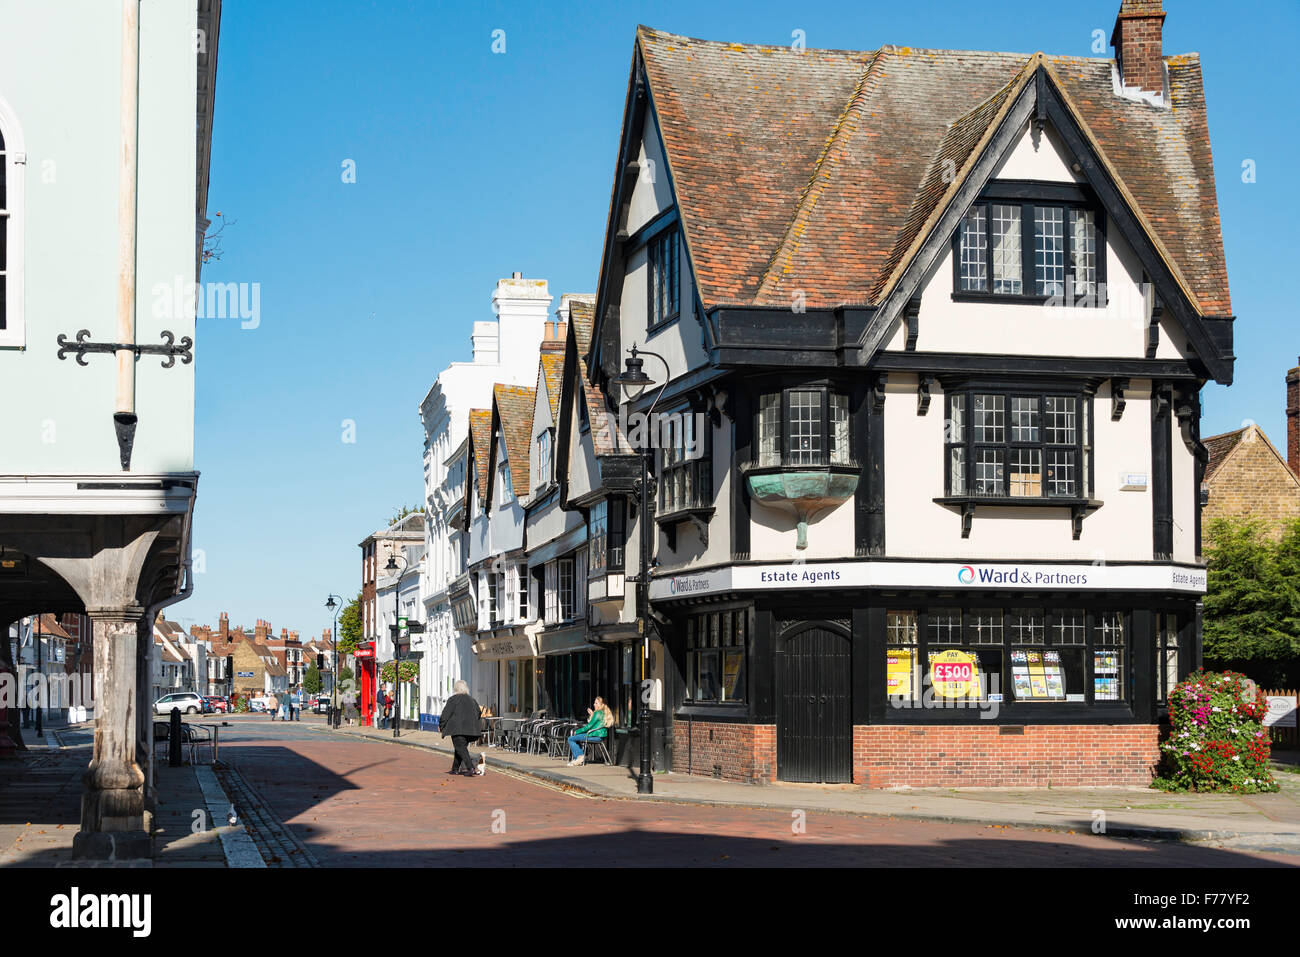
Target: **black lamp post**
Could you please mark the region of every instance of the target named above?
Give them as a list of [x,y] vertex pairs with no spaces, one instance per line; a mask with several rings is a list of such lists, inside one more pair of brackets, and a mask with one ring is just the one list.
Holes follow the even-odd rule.
[[[650,614],[649,594],[651,550],[650,490],[653,481],[652,450],[648,441],[640,451],[642,472],[639,488],[640,504],[639,523],[639,563],[637,579],[637,608],[638,630],[641,636],[642,654],[639,724],[640,728],[640,767],[637,779],[638,794],[653,794],[653,731],[649,703],[649,641],[653,620]],[[654,381],[643,371],[641,355],[655,356],[664,366],[666,378],[646,412],[647,426],[643,433],[648,436],[655,434],[651,417],[671,374],[663,357],[655,353],[637,349],[634,344],[625,363],[625,371],[614,378],[613,382],[625,389],[629,402],[637,399],[646,388],[654,386]]]
[[335,728],[339,727],[338,688],[339,665],[338,658],[338,617],[343,606],[341,597],[330,593],[324,607],[334,612],[333,621],[333,629],[331,633],[331,642],[333,654],[333,668],[331,684],[331,706],[329,719],[326,724],[331,724]]
[[400,583],[399,572],[404,572],[408,566],[406,559],[402,557],[400,569],[394,553],[390,552],[385,568],[391,578],[396,579],[394,583],[394,620],[391,627],[394,655],[394,702],[392,719],[393,723],[393,738],[400,738],[400,719],[401,691],[399,649],[399,640],[401,636],[400,617]]
[[37,706],[35,710],[35,732],[37,738],[43,738],[43,719],[42,715],[45,705],[44,682],[41,635],[41,616],[38,612],[36,619],[35,647],[36,655],[37,685]]

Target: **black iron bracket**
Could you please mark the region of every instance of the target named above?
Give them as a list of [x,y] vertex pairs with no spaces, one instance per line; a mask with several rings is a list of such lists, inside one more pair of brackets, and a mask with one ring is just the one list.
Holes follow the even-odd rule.
[[1130,387],[1130,379],[1121,377],[1111,378],[1112,407],[1111,417],[1114,422],[1121,419],[1126,406],[1125,391]]
[[193,339],[185,335],[176,346],[174,334],[166,330],[160,332],[164,342],[156,345],[101,342],[89,341],[90,331],[83,329],[77,333],[75,341],[70,341],[64,333],[57,336],[59,360],[65,359],[68,353],[75,353],[76,363],[87,367],[86,355],[93,353],[111,354],[124,350],[133,352],[137,360],[143,355],[155,355],[163,357],[162,368],[174,367],[176,357],[180,357],[184,365],[193,362]]
[[918,378],[918,401],[917,416],[926,416],[931,402],[931,394],[930,389],[933,377],[926,374],[921,374]]

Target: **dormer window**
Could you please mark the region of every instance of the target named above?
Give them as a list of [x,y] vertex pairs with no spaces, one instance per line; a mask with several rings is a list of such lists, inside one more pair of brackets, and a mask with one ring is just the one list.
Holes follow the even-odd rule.
[[1104,257],[1100,255],[1100,214],[1080,187],[1063,184],[994,182],[968,210],[954,237],[954,293],[955,297],[1015,297],[1038,300],[1065,296],[1072,305],[1081,297],[1096,297],[1104,285]]

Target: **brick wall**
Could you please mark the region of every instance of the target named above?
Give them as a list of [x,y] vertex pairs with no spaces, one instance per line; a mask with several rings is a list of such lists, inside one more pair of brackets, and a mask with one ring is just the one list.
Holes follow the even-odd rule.
[[1136,87],[1146,92],[1161,93],[1163,88],[1162,27],[1164,14],[1160,0],[1123,0],[1112,36],[1125,86]]
[[747,783],[769,784],[776,778],[776,730],[774,725],[762,725],[697,721],[691,722],[679,717],[673,724],[673,772],[686,773],[689,767],[694,774]]
[[1209,495],[1202,516],[1205,526],[1218,517],[1242,517],[1261,518],[1271,525],[1274,536],[1280,535],[1282,523],[1300,516],[1300,481],[1292,474],[1263,434],[1256,427],[1250,427],[1230,454],[1208,481]]
[[873,788],[959,786],[983,787],[1148,785],[1159,758],[1157,725],[1028,725],[1021,734],[1003,734],[999,726],[876,726],[854,726],[853,782]]

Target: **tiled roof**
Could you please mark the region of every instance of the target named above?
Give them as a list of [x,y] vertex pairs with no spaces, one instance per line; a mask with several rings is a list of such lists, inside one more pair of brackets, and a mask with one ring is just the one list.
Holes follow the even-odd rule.
[[42,636],[47,637],[55,637],[70,640],[70,636],[53,614],[46,613],[39,616],[39,629]]
[[496,383],[494,387],[494,404],[505,444],[511,475],[511,481],[516,495],[523,496],[530,490],[529,477],[529,457],[531,442],[532,417],[536,394],[535,389]]
[[469,428],[476,473],[477,494],[481,503],[487,487],[488,467],[488,458],[491,435],[491,410],[479,409],[471,409],[469,413]]
[[575,301],[570,304],[570,321],[575,338],[578,364],[577,379],[586,405],[589,427],[594,450],[597,455],[611,454],[617,451],[614,432],[610,428],[609,416],[603,397],[598,389],[589,382],[587,366],[584,357],[590,348],[593,331],[594,302]]
[[1208,481],[1223,463],[1231,452],[1240,442],[1247,429],[1244,428],[1203,439],[1203,443],[1209,454],[1203,481]]
[[945,158],[960,167],[1000,112],[1012,84],[1025,81],[1031,68],[1043,61],[1110,165],[1204,314],[1229,315],[1229,300],[1198,55],[1167,57],[1173,109],[1162,109],[1112,93],[1111,60],[887,47],[872,51],[805,50],[703,41],[641,28],[637,31],[691,255],[706,308],[721,304],[785,304],[801,289],[809,307],[875,302],[947,188]]

